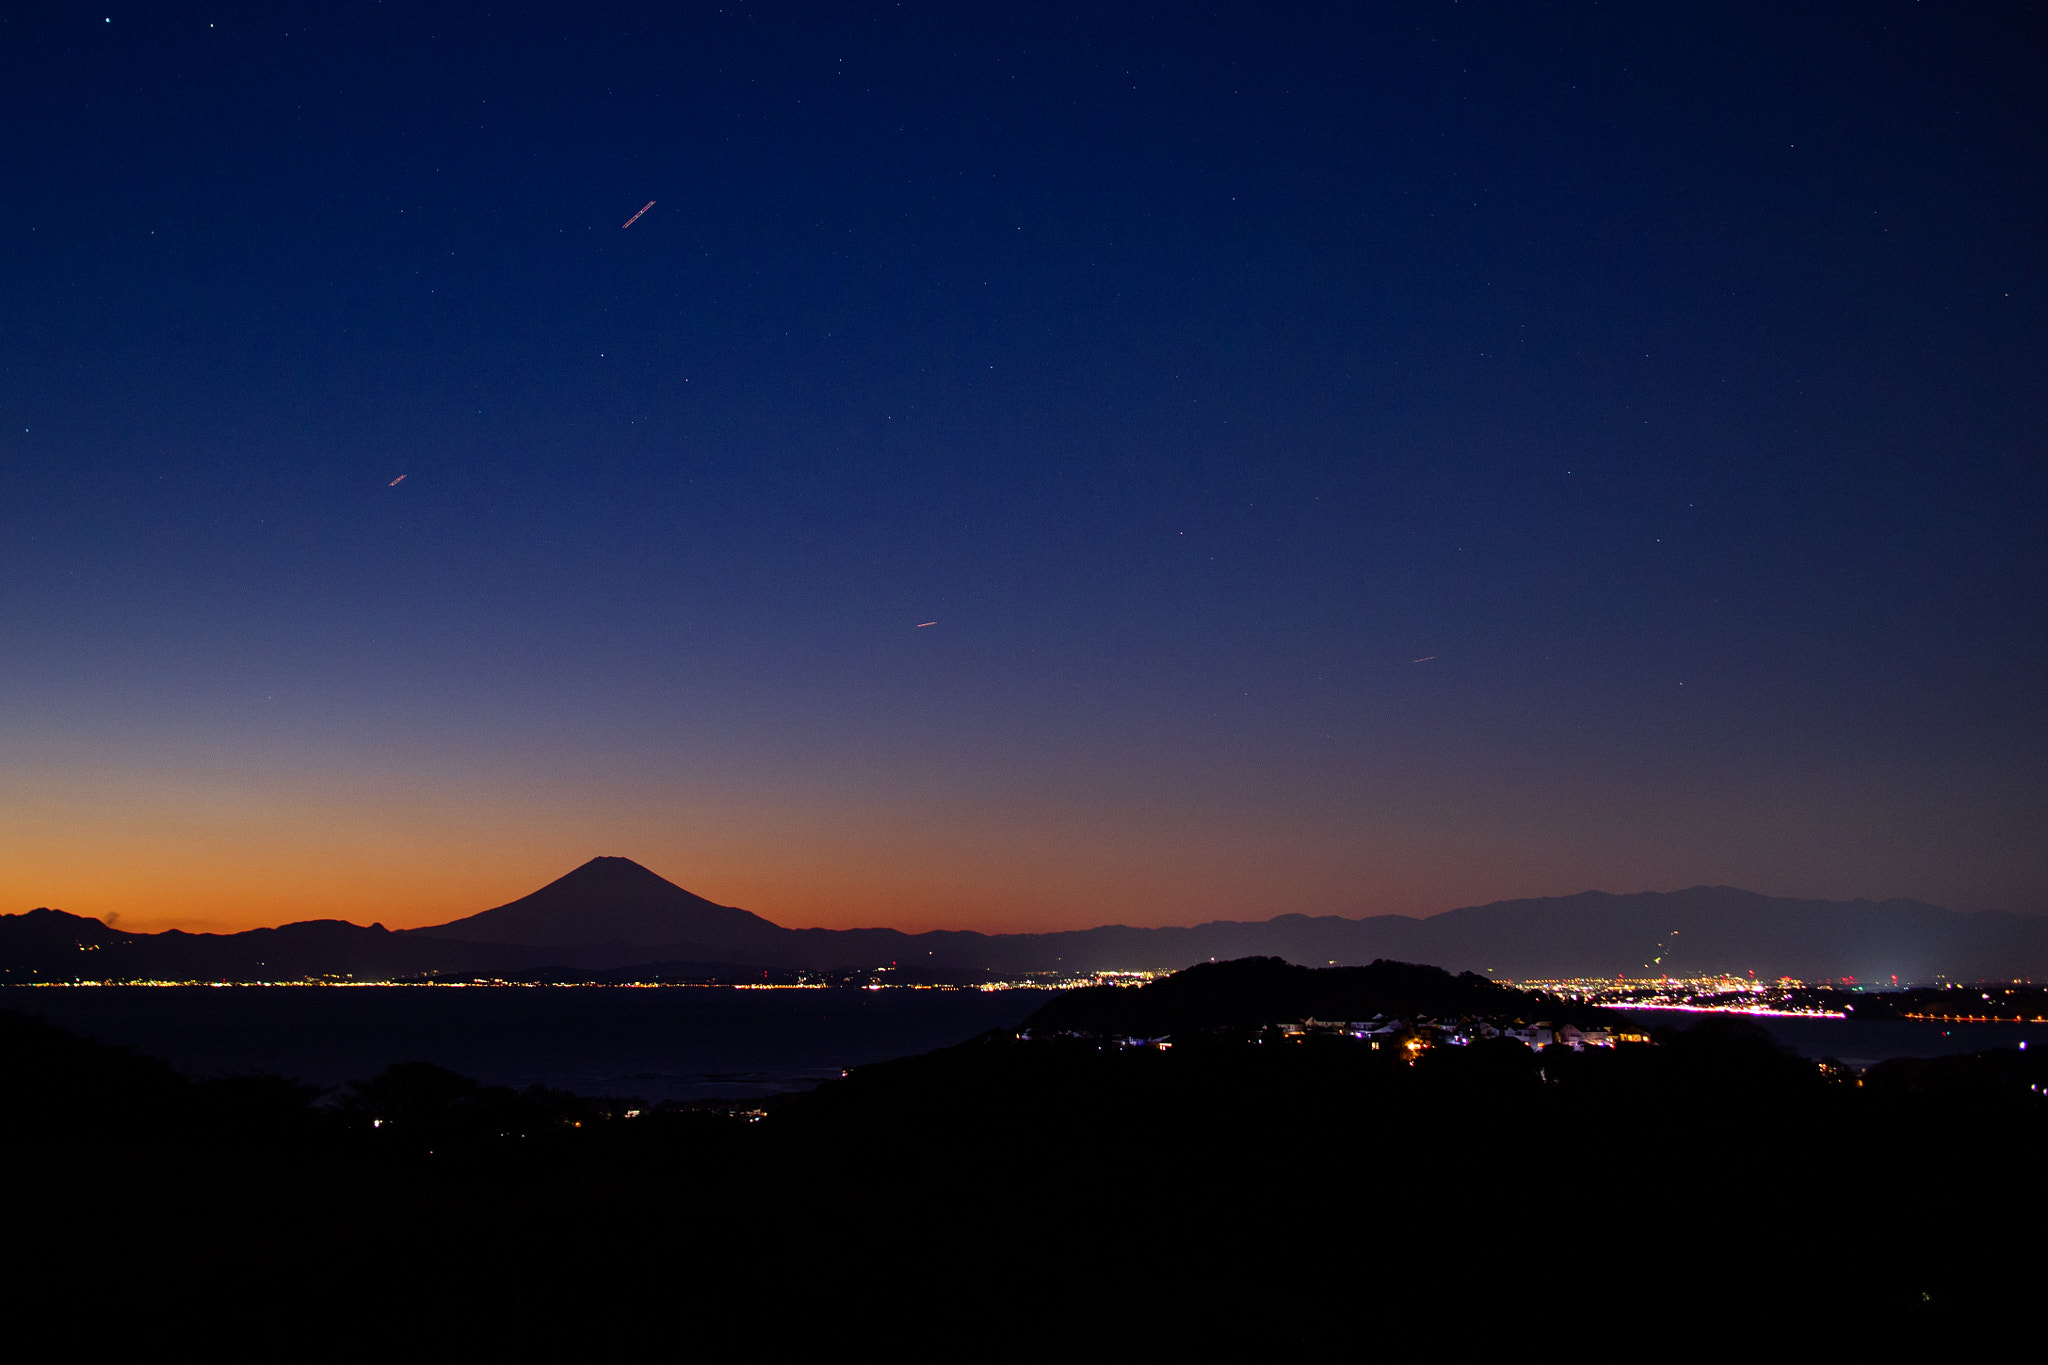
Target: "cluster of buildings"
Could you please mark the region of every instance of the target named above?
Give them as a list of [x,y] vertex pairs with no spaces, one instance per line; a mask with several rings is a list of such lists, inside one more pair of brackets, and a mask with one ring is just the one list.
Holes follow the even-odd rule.
[[1376,1051],[1384,1045],[1418,1051],[1431,1046],[1464,1046],[1482,1039],[1509,1038],[1535,1049],[1561,1045],[1577,1052],[1589,1047],[1610,1048],[1619,1043],[1649,1043],[1647,1032],[1601,1028],[1581,1028],[1572,1024],[1555,1025],[1548,1022],[1502,1027],[1482,1018],[1444,1021],[1420,1018],[1412,1022],[1378,1016],[1368,1021],[1327,1021],[1311,1018],[1282,1027],[1282,1036],[1339,1035],[1367,1041]]
[[1784,976],[1768,981],[1723,974],[1693,977],[1615,978],[1532,980],[1515,982],[1518,989],[1540,992],[1573,1002],[1613,1009],[1662,1010],[1784,1016],[1843,1017],[1841,1011],[1815,1004],[1816,993],[1897,990],[1896,977],[1888,987],[1875,983],[1858,983],[1852,976],[1835,981],[1807,982]]
[[[1545,1021],[1528,1026],[1519,1021],[1504,1026],[1485,1019],[1436,1020],[1425,1017],[1409,1020],[1379,1016],[1363,1021],[1304,1020],[1255,1030],[1252,1036],[1257,1041],[1303,1041],[1312,1036],[1353,1039],[1365,1042],[1372,1050],[1401,1050],[1411,1059],[1425,1049],[1438,1046],[1466,1046],[1481,1040],[1507,1038],[1536,1050],[1557,1046],[1580,1052],[1588,1048],[1612,1048],[1620,1044],[1649,1044],[1652,1040],[1647,1031],[1625,1028],[1581,1027],[1568,1023],[1560,1025]],[[1125,1049],[1170,1050],[1173,1046],[1170,1034],[1153,1037],[1119,1036],[1098,1039],[1104,1044]],[[1033,1036],[1030,1030],[1019,1030],[1018,1040],[1028,1040]]]

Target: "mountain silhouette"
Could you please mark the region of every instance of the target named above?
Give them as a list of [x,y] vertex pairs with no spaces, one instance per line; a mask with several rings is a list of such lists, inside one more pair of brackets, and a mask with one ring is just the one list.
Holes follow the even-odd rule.
[[625,857],[599,856],[528,895],[501,906],[444,924],[407,932],[436,939],[545,948],[650,947],[728,950],[769,944],[791,932],[742,909],[720,905],[692,893]]
[[1145,928],[1117,925],[1049,933],[988,935],[966,930],[908,934],[892,929],[792,929],[695,895],[629,859],[606,856],[506,906],[405,935],[554,954],[556,962],[615,969],[669,958],[795,969],[867,968],[891,964],[951,971],[1008,972],[1175,969],[1206,960],[1274,956],[1309,965],[1368,963],[1380,959],[1434,963],[1502,978],[1727,973],[1929,981],[2037,975],[2048,969],[2048,918],[1991,912],[1965,914],[1910,900],[1832,902],[1771,897],[1723,885],[1617,895],[1603,892],[1497,902],[1420,918],[1392,914],[1359,918],[1286,914],[1262,921],[1212,921],[1184,927]]
[[1728,973],[1905,983],[2048,977],[2048,917],[1992,911],[1961,913],[1913,901],[1817,901],[1769,897],[1727,886],[1617,895],[1598,891],[1469,907],[1424,918],[1279,915],[1269,919],[1151,928],[1116,925],[1040,934],[908,933],[886,928],[792,929],[694,894],[625,857],[598,857],[525,897],[442,925],[394,932],[329,919],[232,934],[132,933],[52,909],[0,916],[0,983],[73,980],[269,980],[617,972],[662,965],[723,978],[769,970],[864,971],[880,968],[989,976],[1117,970],[1176,970],[1202,961],[1271,956],[1310,966],[1366,964],[1380,959],[1435,964],[1500,980]]

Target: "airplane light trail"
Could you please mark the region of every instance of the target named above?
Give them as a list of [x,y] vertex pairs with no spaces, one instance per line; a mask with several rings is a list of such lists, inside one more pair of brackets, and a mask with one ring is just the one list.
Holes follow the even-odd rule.
[[655,202],[651,200],[637,212],[628,219],[622,226],[622,230],[629,228],[643,215],[654,206]]
[[937,621],[928,621],[923,623],[918,623],[917,628],[924,628],[930,626],[936,625]]
[[1438,656],[1425,656],[1425,657],[1410,661],[1413,663],[1417,663],[1430,661],[1436,658]]
[[406,474],[401,474],[387,485],[389,487],[394,487],[398,484],[404,481],[407,476]]

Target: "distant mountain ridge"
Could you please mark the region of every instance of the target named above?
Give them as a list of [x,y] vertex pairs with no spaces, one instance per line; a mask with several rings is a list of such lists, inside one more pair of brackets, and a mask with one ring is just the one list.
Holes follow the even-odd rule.
[[1314,966],[1396,960],[1480,973],[1496,980],[1728,972],[1774,977],[1918,981],[2048,977],[2048,918],[1995,912],[1960,913],[1908,900],[1834,902],[1775,898],[1724,886],[1620,895],[1596,892],[1468,907],[1425,918],[1282,915],[1262,922],[1214,921],[1186,927],[1140,928],[1119,925],[1043,934],[794,929],[693,894],[627,858],[601,856],[519,900],[444,924],[397,932],[328,919],[231,934],[134,934],[48,908],[0,918],[0,982],[100,979],[279,980],[348,975],[360,979],[569,970],[609,971],[660,962],[729,964],[741,969],[844,970],[887,966],[985,974],[1177,969],[1205,960],[1268,956]]

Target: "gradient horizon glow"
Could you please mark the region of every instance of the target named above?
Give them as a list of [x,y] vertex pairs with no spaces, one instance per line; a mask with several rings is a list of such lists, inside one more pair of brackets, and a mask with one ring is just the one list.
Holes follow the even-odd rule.
[[601,853],[628,856],[697,893],[792,926],[1034,930],[1309,914],[1429,913],[1500,898],[1727,883],[1770,894],[2048,911],[2048,463],[2043,462],[2048,126],[2041,26],[2017,9],[1719,7],[1688,14],[1448,3],[1155,16],[1123,7],[701,6],[46,9],[0,22],[0,730],[0,914],[48,905],[138,928],[237,929],[325,915],[408,928],[501,905]]

